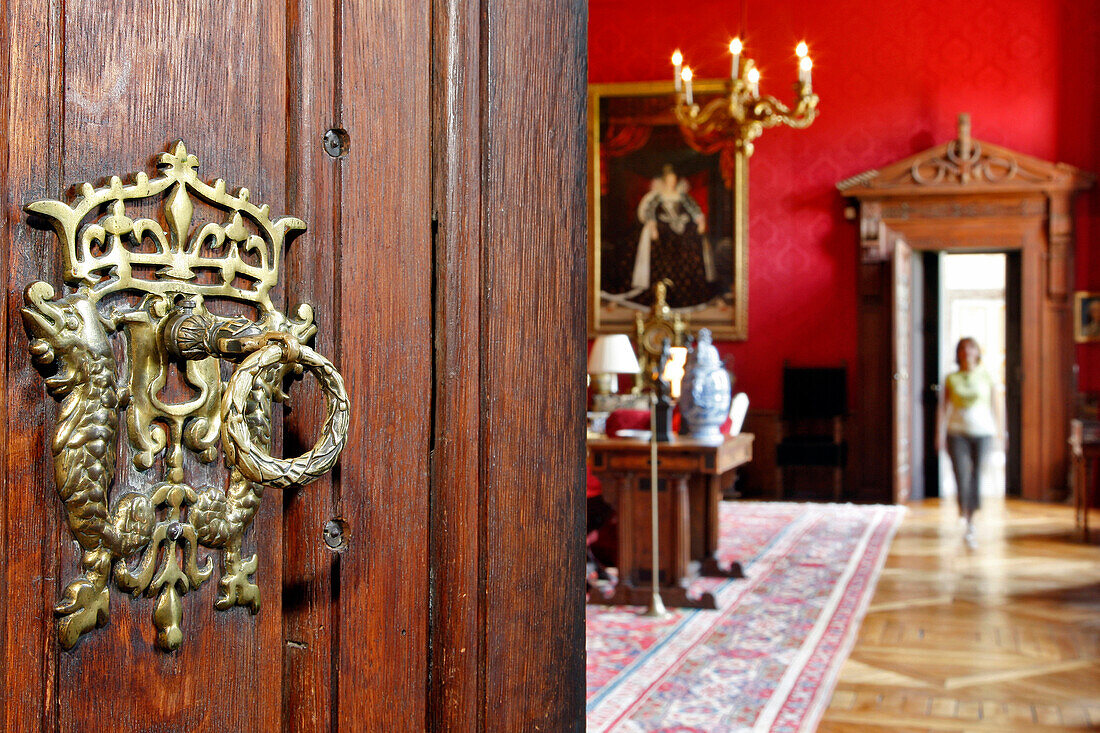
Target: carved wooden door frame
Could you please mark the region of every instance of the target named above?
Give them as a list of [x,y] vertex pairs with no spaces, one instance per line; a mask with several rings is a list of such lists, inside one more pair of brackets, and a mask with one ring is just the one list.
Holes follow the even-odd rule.
[[[1074,363],[1071,304],[1074,254],[1073,197],[1092,185],[1094,177],[1069,165],[1044,161],[972,138],[968,116],[960,115],[959,138],[876,170],[868,171],[838,183],[839,190],[858,204],[861,267],[868,272],[887,266],[899,236],[915,250],[986,251],[1020,250],[1022,258],[1022,406],[1020,435],[1009,437],[1020,441],[1022,497],[1048,501],[1062,498],[1066,486],[1068,425],[1074,400],[1072,368]],[[871,360],[861,359],[859,382],[870,387],[862,392],[860,414],[874,414],[874,401],[889,397]],[[865,328],[874,328],[874,317],[860,318]],[[871,300],[863,299],[860,309],[879,307]],[[864,332],[860,340],[875,338],[871,332]],[[877,480],[868,475],[865,484]]]

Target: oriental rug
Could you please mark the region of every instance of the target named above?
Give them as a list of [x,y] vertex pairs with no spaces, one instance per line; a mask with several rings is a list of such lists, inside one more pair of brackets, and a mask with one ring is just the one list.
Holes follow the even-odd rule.
[[904,509],[900,507],[779,503],[722,502],[720,560],[741,560],[746,579],[700,579],[692,589],[714,591],[719,610],[670,609],[670,618],[657,620],[640,617],[636,607],[587,606],[587,727],[589,731],[646,732],[813,731],[829,702],[839,669],[850,652]]

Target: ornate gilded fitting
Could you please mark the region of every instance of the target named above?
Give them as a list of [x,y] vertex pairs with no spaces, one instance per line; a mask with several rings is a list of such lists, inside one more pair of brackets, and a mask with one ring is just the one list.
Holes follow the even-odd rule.
[[[197,179],[198,159],[180,141],[159,159],[159,177],[138,173],[128,185],[115,175],[98,190],[85,182],[72,204],[47,199],[29,204],[24,210],[48,220],[63,245],[65,291],[59,297],[47,282],[33,282],[25,289],[22,313],[35,366],[46,379],[47,392],[62,404],[53,441],[56,486],[71,530],[82,551],[81,576],[68,583],[56,608],[59,641],[66,650],[109,618],[109,578],[124,592],[157,596],[153,616],[159,648],[172,651],[181,645],[182,596],[212,576],[212,558],[200,546],[220,552],[222,568],[215,607],[223,611],[239,605],[256,614],[260,607],[259,587],[252,581],[258,558],[242,554],[242,540],[258,509],[265,486],[281,489],[305,485],[333,467],[346,441],[350,407],[342,378],[330,362],[305,344],[316,332],[311,305],[301,304],[293,317],[282,314],[271,302],[288,236],[305,229],[305,223],[290,216],[271,221],[269,207],[252,204],[247,188],[230,195],[220,178],[212,186]],[[272,399],[283,399],[282,382],[307,370],[316,376],[327,397],[328,415],[315,448],[296,459],[270,457]],[[186,474],[186,454],[206,465],[217,461],[220,443],[228,473],[226,486],[192,486]],[[124,490],[114,487],[120,412],[125,414],[128,454],[134,469]],[[162,199],[162,221],[131,217],[126,204]],[[192,394],[180,403],[162,393],[175,366]],[[222,222],[194,223],[196,199],[226,214]],[[252,317],[219,315],[207,309],[207,303],[234,310],[250,308]],[[225,382],[219,359],[236,364]],[[116,337],[125,356],[122,370],[116,360]]]
[[652,374],[663,352],[665,340],[673,347],[683,346],[688,325],[681,313],[673,311],[667,301],[667,291],[671,282],[666,279],[656,282],[652,288],[653,296],[653,304],[647,318],[640,313],[635,314],[635,341],[640,370],[635,376],[634,392],[638,393],[653,388]]

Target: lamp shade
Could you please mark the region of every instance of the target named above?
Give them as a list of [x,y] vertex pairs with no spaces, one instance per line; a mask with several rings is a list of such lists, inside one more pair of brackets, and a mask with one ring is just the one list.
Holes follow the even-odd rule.
[[636,374],[641,370],[630,340],[626,334],[601,335],[595,339],[588,360],[588,373],[593,374]]

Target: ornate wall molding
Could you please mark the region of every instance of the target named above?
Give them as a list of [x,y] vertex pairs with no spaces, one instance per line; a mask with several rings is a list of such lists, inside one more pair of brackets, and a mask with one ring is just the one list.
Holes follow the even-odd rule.
[[902,196],[1032,190],[1046,192],[1052,190],[1076,190],[1092,184],[1093,176],[1066,164],[1048,162],[989,143],[972,139],[969,115],[961,114],[958,120],[958,138],[879,169],[865,171],[836,184],[842,195],[858,198],[869,196]]

